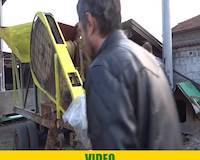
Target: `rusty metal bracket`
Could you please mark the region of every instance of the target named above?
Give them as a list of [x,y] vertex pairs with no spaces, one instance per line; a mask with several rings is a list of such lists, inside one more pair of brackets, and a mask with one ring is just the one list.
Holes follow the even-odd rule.
[[36,113],[25,109],[23,109],[17,106],[15,106],[13,110],[14,112],[23,116],[28,119],[33,121],[38,124],[50,129],[55,128],[65,128],[73,131],[73,128],[68,124],[64,124],[62,120],[53,120],[45,118],[44,118]]

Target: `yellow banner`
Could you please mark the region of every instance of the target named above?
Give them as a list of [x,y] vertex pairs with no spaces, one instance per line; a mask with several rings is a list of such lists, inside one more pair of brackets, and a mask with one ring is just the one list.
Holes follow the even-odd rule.
[[1,151],[0,154],[0,160],[197,160],[200,156],[200,152],[198,151]]

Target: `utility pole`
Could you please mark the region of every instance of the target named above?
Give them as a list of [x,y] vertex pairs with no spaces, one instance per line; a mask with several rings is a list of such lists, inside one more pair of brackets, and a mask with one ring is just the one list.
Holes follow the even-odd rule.
[[162,8],[163,16],[162,20],[163,22],[163,60],[165,67],[165,71],[167,75],[168,80],[170,85],[172,89],[173,87],[173,71],[172,54],[172,34],[170,22],[170,0],[162,0]]
[[[0,38],[0,91],[5,91],[5,80],[4,65],[4,56],[2,50],[2,41]],[[0,26],[2,26],[2,12],[3,0],[0,0]]]

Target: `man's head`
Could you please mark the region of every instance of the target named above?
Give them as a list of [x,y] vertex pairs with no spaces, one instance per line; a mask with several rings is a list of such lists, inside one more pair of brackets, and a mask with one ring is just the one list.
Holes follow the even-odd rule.
[[152,45],[148,42],[146,42],[142,45],[143,49],[144,47],[148,52],[153,54],[153,50]]
[[120,0],[79,0],[78,4],[77,5],[77,10],[79,18],[79,25],[82,35],[83,40],[87,48],[89,53],[96,53],[103,41],[107,36],[108,35],[115,30],[120,28],[121,22],[121,9]]

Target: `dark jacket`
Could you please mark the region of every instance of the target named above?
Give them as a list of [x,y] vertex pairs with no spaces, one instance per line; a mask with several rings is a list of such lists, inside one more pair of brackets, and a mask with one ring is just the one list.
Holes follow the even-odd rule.
[[115,31],[107,38],[101,47],[89,70],[86,80],[86,97],[88,126],[88,134],[92,144],[93,149],[175,149],[180,147],[180,136],[178,119],[174,101],[165,76],[159,65],[151,55],[147,53],[144,49],[133,42],[127,39],[122,31]]

